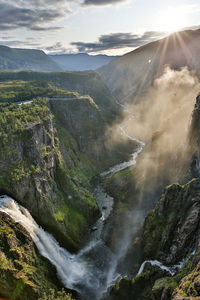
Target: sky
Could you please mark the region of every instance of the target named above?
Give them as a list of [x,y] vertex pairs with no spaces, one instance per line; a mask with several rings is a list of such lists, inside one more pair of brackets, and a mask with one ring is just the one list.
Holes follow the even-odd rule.
[[0,0],[0,45],[4,45],[12,47],[21,48],[41,49],[50,54],[77,53],[88,53],[94,55],[98,54],[119,55],[129,52],[138,47],[149,42],[156,40],[165,36],[172,32],[187,28],[192,29],[196,29],[200,28],[200,0],[95,0]]

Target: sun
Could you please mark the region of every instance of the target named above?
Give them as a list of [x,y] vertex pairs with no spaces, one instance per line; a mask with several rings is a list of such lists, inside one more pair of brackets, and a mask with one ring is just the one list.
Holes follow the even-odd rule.
[[181,29],[184,28],[186,21],[186,13],[183,9],[176,7],[178,8],[172,7],[174,8],[170,7],[164,11],[160,12],[156,24],[157,22],[157,27],[159,31],[173,32]]

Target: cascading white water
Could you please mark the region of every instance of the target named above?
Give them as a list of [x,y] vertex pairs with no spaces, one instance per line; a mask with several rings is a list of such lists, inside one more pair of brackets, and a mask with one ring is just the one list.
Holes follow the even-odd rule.
[[142,263],[137,274],[138,275],[140,275],[144,270],[146,264],[149,263],[153,266],[157,266],[161,269],[168,272],[171,276],[174,276],[177,272],[177,271],[181,269],[186,262],[190,259],[192,255],[195,255],[196,251],[195,249],[192,253],[183,259],[177,264],[176,265],[168,266],[163,265],[160,261],[156,260],[147,260]]
[[42,256],[46,257],[57,269],[58,276],[66,287],[71,288],[83,281],[86,276],[89,276],[88,271],[86,267],[85,262],[80,259],[77,259],[76,256],[71,254],[66,250],[59,246],[59,245],[52,235],[45,231],[40,227],[39,227],[30,214],[27,209],[18,204],[11,198],[5,195],[0,197],[0,211],[4,212],[10,216],[14,220],[22,225],[28,231],[37,247]]
[[153,266],[157,266],[161,269],[165,271],[169,272],[169,274],[173,276],[175,274],[174,270],[170,267],[164,266],[160,261],[156,260],[146,260],[148,261],[144,261],[141,266],[137,274],[138,275],[140,275],[144,270],[146,264],[149,263]]

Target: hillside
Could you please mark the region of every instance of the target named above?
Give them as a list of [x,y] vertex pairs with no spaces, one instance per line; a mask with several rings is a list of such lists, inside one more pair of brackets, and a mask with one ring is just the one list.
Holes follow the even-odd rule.
[[90,55],[86,53],[82,53],[78,54],[67,54],[53,55],[49,55],[49,57],[57,63],[63,70],[70,71],[80,71],[91,70],[95,70],[107,64],[111,61],[116,58],[116,56],[98,55]]
[[114,117],[118,114],[119,108],[109,90],[101,79],[98,73],[94,71],[76,72],[49,72],[15,71],[0,71],[0,81],[4,82],[5,81],[21,80],[24,81],[47,81],[52,83],[58,88],[66,90],[80,93],[82,95],[88,95],[92,97],[97,105],[101,108],[108,117],[108,119],[112,119]]
[[200,30],[187,30],[180,32],[174,33],[167,37],[139,48],[121,57],[116,59],[100,69],[99,68],[99,73],[113,95],[119,100],[123,102],[130,101],[130,102],[137,101],[137,97],[149,87],[155,78],[159,76],[163,71],[165,66],[167,65],[174,69],[179,69],[186,66],[191,70],[198,71],[200,67],[199,50],[200,52]]
[[5,46],[0,46],[0,69],[3,70],[30,70],[51,71],[58,71],[62,69],[49,57],[42,51],[38,50],[30,49],[24,49],[12,48]]
[[75,97],[79,96],[77,92],[72,92],[58,88],[53,84],[49,82],[45,81],[29,81],[16,80],[12,81],[0,82],[0,102],[7,102],[12,103],[24,101],[28,101],[38,97],[51,97],[49,98],[56,97]]

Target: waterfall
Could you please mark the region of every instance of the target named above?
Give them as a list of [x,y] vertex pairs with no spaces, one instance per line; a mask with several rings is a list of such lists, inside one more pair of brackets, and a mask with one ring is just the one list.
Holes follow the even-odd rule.
[[78,258],[63,248],[59,246],[58,242],[54,239],[52,235],[42,229],[34,220],[30,214],[27,209],[18,204],[11,198],[5,195],[0,197],[0,211],[4,212],[10,216],[13,220],[19,223],[28,231],[30,235],[37,247],[41,255],[45,257],[56,267],[58,276],[64,285],[65,286],[72,289],[80,283],[83,283],[84,279],[88,278],[90,275],[86,266],[85,262]]
[[[107,276],[108,272],[111,267],[111,263],[113,260],[113,254],[104,244],[100,238],[100,234],[103,226],[102,223],[94,234],[84,248],[80,250],[78,254],[72,254],[60,246],[53,236],[41,228],[32,217],[28,210],[21,206],[13,199],[6,195],[0,196],[0,211],[1,211],[7,214],[16,222],[20,223],[29,233],[42,256],[46,257],[56,268],[58,277],[66,288],[75,290],[88,299],[96,300],[102,298],[102,293],[107,290]],[[100,218],[97,222],[103,222],[103,218]],[[107,201],[109,196],[104,195]],[[108,215],[103,217],[105,218],[109,216]],[[101,190],[101,197],[103,192]]]

